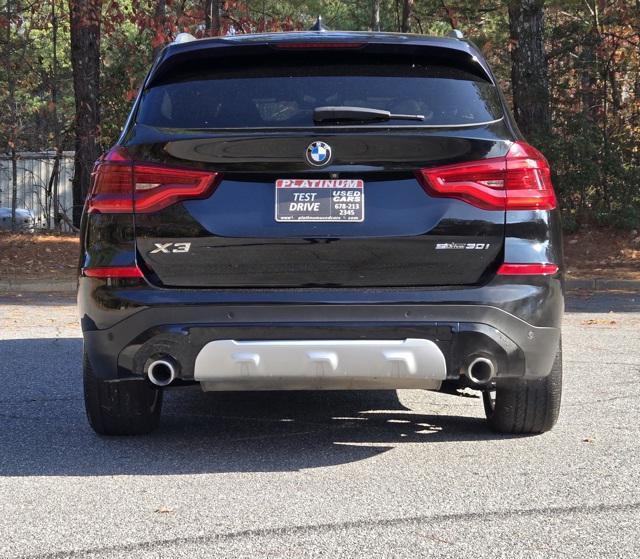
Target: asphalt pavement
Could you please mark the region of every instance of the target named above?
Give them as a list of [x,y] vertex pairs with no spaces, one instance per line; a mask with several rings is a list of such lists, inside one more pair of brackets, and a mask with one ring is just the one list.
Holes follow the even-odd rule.
[[399,557],[640,557],[640,293],[580,293],[570,295],[564,327],[565,392],[560,420],[554,431],[540,436],[520,437],[496,435],[485,427],[481,401],[474,392],[461,397],[423,391],[322,393],[202,394],[197,387],[170,391],[158,432],[136,438],[98,438],[86,424],[81,391],[81,341],[73,299],[67,295],[0,297],[0,557],[191,558]]

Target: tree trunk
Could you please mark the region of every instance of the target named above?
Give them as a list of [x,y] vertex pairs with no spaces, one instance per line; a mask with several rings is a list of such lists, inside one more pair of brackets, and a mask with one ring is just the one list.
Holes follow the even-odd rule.
[[580,90],[581,110],[585,121],[593,122],[597,107],[596,106],[595,97],[596,79],[594,74],[596,66],[595,45],[593,34],[590,34],[583,42],[579,59],[580,67]]
[[16,88],[16,70],[13,63],[14,55],[14,45],[11,34],[12,27],[11,22],[16,8],[10,0],[6,0],[5,17],[7,23],[5,27],[6,36],[4,37],[6,50],[3,54],[6,76],[7,74],[7,84],[9,112],[8,141],[9,150],[11,155],[11,193],[11,227],[13,231],[16,227],[17,187],[17,155],[16,151],[17,137],[17,113],[15,92]]
[[381,31],[380,24],[380,10],[381,0],[372,0],[371,5],[372,6],[370,27],[372,31]]
[[59,119],[58,116],[58,56],[57,52],[58,44],[58,29],[59,25],[56,7],[57,0],[51,0],[51,9],[50,14],[51,18],[52,44],[52,61],[50,83],[51,93],[53,134],[55,146],[55,154],[54,163],[48,186],[48,221],[47,226],[50,227],[49,219],[53,216],[53,224],[56,230],[61,230],[61,222],[58,215],[59,211],[59,175],[60,163],[62,155],[62,144]]
[[548,134],[550,127],[549,98],[547,63],[544,50],[544,0],[512,0],[508,6],[511,43],[512,81],[514,116],[523,134],[534,141],[538,138],[543,138]]
[[102,0],[69,0],[71,19],[70,33],[71,37],[71,57],[75,98],[75,154],[73,188],[73,224],[79,226],[83,206],[89,189],[91,172],[94,164],[99,155],[99,146],[98,142],[100,131],[99,104],[100,42],[100,23]]
[[411,28],[411,20],[413,8],[414,0],[403,0],[402,16],[401,31],[405,33],[410,32]]
[[[162,26],[163,34],[166,34],[166,0],[158,0],[156,6],[154,13],[154,20],[156,26]],[[155,60],[162,49],[163,45],[161,44],[154,47],[152,51],[152,60],[155,61]]]
[[457,24],[456,17],[455,19],[452,11],[446,3],[445,0],[441,0],[441,5],[446,14],[449,23],[452,29],[453,30],[457,29]]
[[17,175],[17,153],[15,148],[12,144],[11,151],[12,179],[11,215],[11,229],[14,230],[17,228],[16,220],[17,200],[17,182],[18,184]]
[[205,0],[205,27],[207,36],[218,36],[220,33],[221,23],[220,25],[221,13],[221,7],[220,0]]

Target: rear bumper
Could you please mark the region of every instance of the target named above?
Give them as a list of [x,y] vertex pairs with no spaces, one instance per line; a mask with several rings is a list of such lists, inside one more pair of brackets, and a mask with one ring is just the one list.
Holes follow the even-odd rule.
[[549,374],[560,338],[560,323],[564,305],[561,281],[557,276],[515,281],[498,278],[483,287],[443,290],[226,290],[163,290],[116,279],[111,285],[103,280],[80,278],[78,298],[86,350],[95,372],[104,379],[141,378],[150,359],[157,354],[169,354],[179,362],[178,378],[185,380],[197,380],[194,375],[196,358],[206,344],[216,340],[395,340],[416,339],[429,340],[439,348],[446,361],[446,379],[457,380],[469,356],[488,353],[496,360],[498,377],[540,377]]

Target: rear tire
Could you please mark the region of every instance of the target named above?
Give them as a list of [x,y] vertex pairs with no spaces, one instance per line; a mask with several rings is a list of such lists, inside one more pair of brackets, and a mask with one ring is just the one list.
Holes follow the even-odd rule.
[[94,431],[101,435],[137,435],[149,433],[156,429],[159,423],[162,404],[162,391],[142,380],[125,380],[117,382],[109,382],[96,377],[85,352],[83,359],[84,396],[86,413],[90,424]]
[[520,434],[538,434],[548,431],[554,426],[558,419],[561,401],[562,381],[562,352],[560,343],[551,371],[547,377],[536,379],[510,379],[498,380],[494,391],[483,391],[483,402],[488,423],[493,430],[503,433]]

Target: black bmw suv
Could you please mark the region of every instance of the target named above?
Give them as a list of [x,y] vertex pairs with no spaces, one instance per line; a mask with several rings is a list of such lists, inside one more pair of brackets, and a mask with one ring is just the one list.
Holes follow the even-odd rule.
[[489,426],[500,432],[541,433],[554,426],[559,412],[562,374],[560,324],[564,306],[559,213],[546,159],[520,135],[488,65],[473,44],[462,39],[379,33],[304,32],[237,36],[198,40],[182,35],[162,52],[146,79],[118,143],[97,162],[83,220],[78,301],[84,338],[84,393],[89,421],[97,433],[111,435],[148,433],[158,425],[164,388],[197,383],[206,391],[257,390],[431,389],[470,387],[482,391]]

